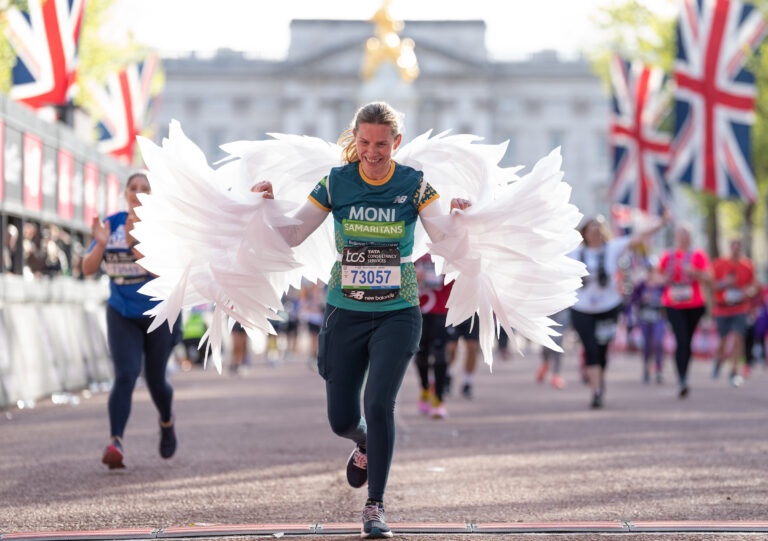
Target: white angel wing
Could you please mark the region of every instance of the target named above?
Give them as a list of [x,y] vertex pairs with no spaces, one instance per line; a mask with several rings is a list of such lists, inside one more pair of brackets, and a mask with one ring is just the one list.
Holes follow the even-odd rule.
[[[241,170],[236,176],[242,190],[247,190],[258,181],[267,180],[272,182],[275,199],[283,199],[298,203],[304,202],[314,187],[334,167],[341,165],[341,147],[315,137],[280,134],[268,134],[274,139],[259,141],[241,141],[225,144],[220,147],[231,156],[239,159],[233,163]],[[327,284],[336,253],[332,220],[326,221],[300,245],[294,248],[294,256],[301,266],[283,276],[282,290],[287,291],[289,285],[297,289],[301,287],[302,277],[314,282],[319,280]]]
[[[394,156],[395,161],[422,171],[426,180],[440,195],[443,211],[447,214],[450,200],[457,197],[471,199],[474,204],[482,204],[493,199],[500,188],[518,178],[515,173],[523,167],[503,168],[498,166],[506,151],[507,142],[495,145],[479,144],[481,137],[469,134],[450,135],[445,131],[433,137],[429,130],[399,149]],[[414,242],[413,257],[417,259],[426,253],[428,238],[420,222],[416,229]],[[442,263],[438,260],[436,266],[439,272]]]
[[562,351],[550,338],[558,333],[550,327],[556,324],[549,316],[574,304],[582,276],[586,274],[584,264],[566,256],[581,243],[581,235],[575,230],[582,216],[576,207],[569,203],[571,187],[562,181],[561,160],[559,147],[537,163],[531,172],[516,181],[499,187],[493,199],[482,198],[467,210],[430,220],[447,236],[430,246],[430,252],[446,259],[446,281],[455,280],[447,305],[449,309],[447,324],[458,324],[478,313],[479,317],[480,345],[486,362],[491,366],[494,335],[502,326],[512,338],[516,331],[528,339],[555,350]]
[[215,303],[214,320],[200,344],[207,338],[206,361],[210,350],[217,369],[221,373],[221,333],[226,316],[232,326],[234,317],[249,331],[274,332],[268,318],[281,308],[282,282],[284,274],[300,265],[275,227],[294,223],[284,215],[295,206],[289,203],[263,199],[260,195],[230,184],[238,166],[229,163],[215,172],[208,164],[202,152],[184,135],[178,122],[170,123],[169,136],[159,147],[147,139],[139,138],[141,152],[148,169],[152,195],[141,195],[142,205],[135,210],[140,219],[132,234],[140,243],[137,248],[144,256],[138,263],[158,277],[144,285],[140,291],[162,302],[147,313],[155,318],[150,330],[167,321],[171,328],[182,308],[211,301]]

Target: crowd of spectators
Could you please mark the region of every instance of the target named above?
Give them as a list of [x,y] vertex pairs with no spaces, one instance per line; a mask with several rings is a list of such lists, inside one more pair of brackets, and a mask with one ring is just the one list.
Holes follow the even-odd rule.
[[37,222],[16,217],[1,215],[3,234],[2,257],[0,269],[4,273],[22,275],[28,279],[38,279],[43,277],[66,276],[82,279],[81,261],[87,247],[82,233],[65,229],[57,225]]

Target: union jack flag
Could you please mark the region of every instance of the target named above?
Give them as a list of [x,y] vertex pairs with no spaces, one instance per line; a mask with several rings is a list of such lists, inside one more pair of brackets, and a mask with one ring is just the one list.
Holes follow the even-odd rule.
[[669,189],[665,179],[665,170],[669,163],[670,135],[658,131],[657,127],[669,109],[664,89],[664,75],[662,69],[647,66],[640,62],[629,63],[614,55],[611,64],[611,76],[613,91],[613,108],[609,138],[613,159],[613,178],[609,193],[611,203],[629,206],[651,214],[661,214],[668,200]]
[[129,163],[133,162],[136,137],[144,127],[145,121],[151,98],[150,92],[152,79],[157,68],[158,58],[156,54],[150,54],[143,63],[133,63],[118,72],[109,75],[106,87],[93,85],[91,90],[96,103],[96,110],[99,120],[97,128],[99,133],[99,148],[102,152],[110,154],[120,160]]
[[766,24],[760,12],[751,5],[735,0],[683,0],[677,28],[678,51],[675,66],[676,89],[675,94],[675,134],[672,147],[672,160],[668,171],[669,179],[691,184],[694,188],[723,198],[735,196],[751,201],[756,201],[757,189],[751,166],[751,126],[754,122],[754,113],[756,90],[754,75],[744,68],[749,52],[756,50],[766,33]]
[[7,36],[17,55],[17,62],[12,71],[12,87],[10,93],[10,97],[35,109],[51,105],[63,105],[67,103],[76,78],[77,49],[85,5],[85,0],[28,0],[28,12],[11,7],[7,12]]
[[610,212],[610,221],[612,234],[616,236],[621,236],[629,234],[631,232],[633,223],[633,209],[628,206],[615,203],[611,205]]

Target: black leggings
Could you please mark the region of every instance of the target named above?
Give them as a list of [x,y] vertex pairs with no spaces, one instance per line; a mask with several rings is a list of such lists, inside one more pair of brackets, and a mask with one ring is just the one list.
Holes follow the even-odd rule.
[[672,328],[676,341],[675,359],[680,386],[687,386],[687,373],[692,351],[691,346],[692,340],[697,324],[705,312],[705,306],[692,308],[682,309],[678,309],[667,307],[666,310],[667,318]]
[[571,308],[571,321],[573,326],[580,338],[585,350],[585,362],[586,366],[599,366],[604,370],[607,365],[607,353],[610,341],[603,343],[599,343],[596,337],[596,329],[599,322],[616,324],[621,306],[618,306],[613,309],[606,312],[598,313],[594,314],[581,312]]
[[166,367],[173,348],[180,338],[181,334],[180,318],[177,319],[173,332],[169,332],[168,326],[164,324],[147,335],[147,330],[153,321],[151,317],[127,318],[110,305],[107,305],[107,318],[108,341],[115,372],[115,378],[108,402],[111,436],[122,437],[131,411],[132,395],[136,381],[142,371],[142,360],[144,364],[144,374],[151,397],[160,415],[161,421],[167,422],[171,419],[173,390],[166,378]]
[[435,397],[442,402],[447,370],[447,365],[445,351],[446,335],[446,314],[438,314],[428,313],[423,315],[423,324],[419,350],[415,356],[415,360],[419,375],[422,389],[427,390],[429,386],[429,361],[430,353],[433,357],[433,367],[435,383]]
[[[394,409],[397,395],[411,358],[417,352],[422,326],[420,307],[381,312],[367,312],[341,309],[328,304],[325,311],[323,324],[319,336],[318,369],[326,384],[328,418],[333,432],[366,447],[368,470],[368,497],[382,501],[393,454],[395,438]],[[361,413],[360,402],[364,383],[364,419]]]

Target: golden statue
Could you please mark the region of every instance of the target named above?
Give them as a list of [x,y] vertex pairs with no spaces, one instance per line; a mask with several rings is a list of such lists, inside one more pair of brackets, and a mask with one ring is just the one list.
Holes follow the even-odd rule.
[[415,80],[419,73],[418,63],[414,51],[414,41],[409,38],[401,39],[399,33],[403,28],[403,22],[394,20],[389,12],[391,0],[384,0],[384,4],[374,15],[371,20],[375,25],[375,36],[368,39],[366,43],[365,52],[362,68],[362,76],[364,80],[370,80],[375,74],[381,64],[388,61],[394,63],[398,68],[402,81],[409,82]]

